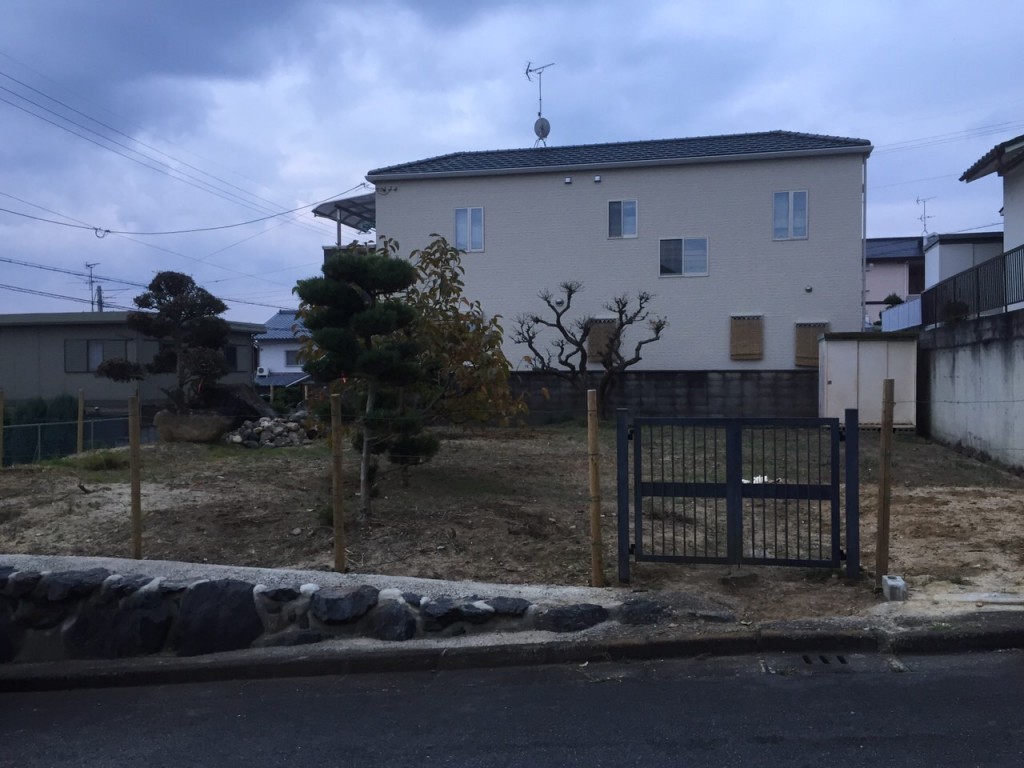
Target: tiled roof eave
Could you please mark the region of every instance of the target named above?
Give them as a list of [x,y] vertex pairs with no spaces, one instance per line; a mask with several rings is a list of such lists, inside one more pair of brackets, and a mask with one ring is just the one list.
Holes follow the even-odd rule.
[[661,167],[731,162],[784,159],[856,154],[868,157],[873,148],[870,144],[859,146],[749,153],[643,160],[604,162],[590,162],[544,166],[532,166],[445,171],[375,173],[371,172],[365,177],[368,182],[409,180],[551,173],[561,173],[630,168]]

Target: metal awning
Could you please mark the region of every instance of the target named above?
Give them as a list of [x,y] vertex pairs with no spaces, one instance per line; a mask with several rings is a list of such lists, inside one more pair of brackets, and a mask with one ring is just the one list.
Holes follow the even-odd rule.
[[340,199],[323,203],[314,208],[312,213],[316,216],[330,219],[341,224],[365,233],[376,227],[375,193],[369,193],[353,197]]

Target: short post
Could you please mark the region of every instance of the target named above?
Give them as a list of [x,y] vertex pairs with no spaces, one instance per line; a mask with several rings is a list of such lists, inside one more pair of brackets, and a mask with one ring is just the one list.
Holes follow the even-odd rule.
[[894,379],[885,379],[883,383],[883,395],[881,425],[879,444],[879,483],[875,586],[881,590],[883,576],[888,572],[889,562],[892,442],[893,433]]
[[601,520],[600,465],[599,422],[596,390],[590,389],[587,393],[588,419],[589,490],[590,502],[591,562],[591,575],[590,586],[595,587],[604,587]]
[[847,556],[846,575],[849,582],[860,580],[860,529],[859,506],[859,417],[857,409],[846,409],[845,414],[846,462],[846,533]]
[[84,393],[82,389],[78,389],[78,396],[77,425],[77,436],[76,453],[81,454],[84,450]]
[[5,403],[4,390],[0,387],[0,470],[4,466],[3,462],[4,448],[4,433]]
[[346,572],[346,543],[344,527],[342,479],[342,460],[343,436],[341,406],[341,395],[336,393],[330,395],[331,425],[332,483],[332,503],[334,538],[334,570],[341,573]]
[[141,498],[141,482],[140,419],[141,421],[139,394],[130,397],[129,404],[129,442],[130,474],[132,550],[132,557],[137,560],[142,558]]

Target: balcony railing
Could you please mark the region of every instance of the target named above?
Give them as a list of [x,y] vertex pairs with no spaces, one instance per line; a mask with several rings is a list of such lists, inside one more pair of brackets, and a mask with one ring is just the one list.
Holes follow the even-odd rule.
[[894,331],[919,325],[926,327],[997,313],[1024,306],[1024,247],[1023,245],[940,282],[924,291],[917,307],[911,302],[886,310],[882,316],[882,331]]
[[1024,246],[1021,246],[940,282],[922,293],[922,324],[926,326],[976,317],[988,313],[1008,311],[1012,306],[1024,303]]

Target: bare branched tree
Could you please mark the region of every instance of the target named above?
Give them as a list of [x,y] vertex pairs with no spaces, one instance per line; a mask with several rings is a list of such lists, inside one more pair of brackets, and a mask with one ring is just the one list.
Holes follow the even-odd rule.
[[[599,372],[590,365],[591,335],[597,326],[593,317],[571,318],[573,299],[584,289],[579,281],[568,281],[561,284],[557,293],[547,290],[540,293],[539,297],[549,310],[548,315],[524,314],[517,317],[511,336],[514,343],[525,345],[530,352],[523,359],[535,369],[553,374],[569,382],[582,394],[590,388],[592,379]],[[607,397],[620,373],[639,362],[644,347],[659,340],[668,323],[665,318],[650,315],[649,307],[653,294],[640,290],[634,299],[624,294],[617,296],[602,307],[613,316],[602,319],[599,347],[593,350],[600,366],[600,377],[597,387],[599,406],[603,415]],[[623,351],[624,334],[630,326],[643,326],[647,332],[636,341],[629,357]],[[543,336],[550,336],[554,335],[545,348]]]

